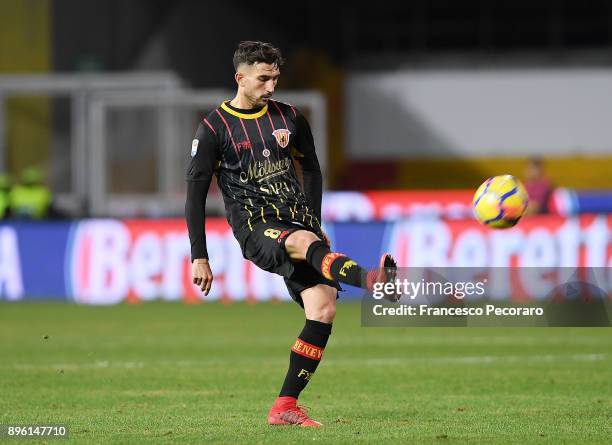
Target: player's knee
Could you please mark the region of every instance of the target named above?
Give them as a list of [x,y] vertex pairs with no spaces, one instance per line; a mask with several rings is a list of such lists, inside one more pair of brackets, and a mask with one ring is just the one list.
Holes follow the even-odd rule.
[[305,256],[310,244],[320,239],[313,233],[305,230],[300,230],[295,232],[294,232],[288,236],[285,243],[285,247],[288,253],[299,256],[301,259],[305,259]]
[[330,324],[334,321],[336,313],[336,301],[337,293],[336,289],[327,286],[325,298],[320,300],[316,304],[307,306],[306,315],[308,319],[314,320]]
[[306,313],[307,318],[312,320],[319,321],[324,323],[331,324],[335,318],[336,312],[336,308],[335,303],[326,303],[316,307]]
[[330,324],[334,321],[336,314],[336,307],[335,302],[329,304],[324,307],[321,313],[321,322]]

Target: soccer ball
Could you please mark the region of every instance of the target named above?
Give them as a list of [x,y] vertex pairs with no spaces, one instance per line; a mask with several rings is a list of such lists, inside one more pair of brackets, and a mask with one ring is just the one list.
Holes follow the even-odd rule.
[[523,215],[527,207],[528,201],[528,195],[522,183],[512,175],[501,175],[487,179],[477,190],[473,198],[473,212],[476,219],[481,223],[489,227],[497,229],[509,228],[515,226]]

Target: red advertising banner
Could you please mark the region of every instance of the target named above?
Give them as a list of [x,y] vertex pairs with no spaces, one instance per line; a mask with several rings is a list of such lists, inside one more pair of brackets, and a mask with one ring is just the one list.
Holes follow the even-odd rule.
[[[111,304],[123,301],[135,302],[159,299],[195,302],[202,300],[243,301],[290,300],[281,277],[261,270],[244,259],[227,223],[220,218],[207,221],[207,241],[214,281],[210,294],[206,298],[190,281],[190,245],[184,220],[89,220],[74,223],[66,256],[67,294],[78,302],[88,304]],[[334,249],[356,258],[375,258],[383,251],[393,253],[401,267],[472,268],[493,268],[509,271],[519,268],[609,268],[612,264],[612,215],[584,215],[578,218],[547,216],[526,218],[511,230],[493,230],[468,220],[447,221],[439,218],[412,218],[384,224],[353,224],[332,223],[327,225]]]
[[408,267],[607,267],[612,266],[612,247],[610,234],[612,229],[612,215],[585,215],[575,218],[563,218],[551,215],[546,216],[526,217],[514,228],[503,230],[492,230],[473,221],[459,221],[425,220],[415,219],[389,224],[383,245],[385,250],[391,252],[397,259],[399,264]]
[[324,195],[322,212],[324,221],[370,221],[375,220],[388,221],[420,216],[435,217],[442,217],[448,219],[472,219],[472,206],[473,190],[449,190],[447,191],[380,191],[358,192],[329,192]]
[[282,278],[265,272],[243,259],[241,251],[226,221],[222,219],[209,219],[206,226],[207,242],[214,279],[212,290],[206,298],[191,281],[190,244],[184,220],[95,220],[79,222],[74,234],[70,259],[70,281],[73,297],[78,302],[88,304],[111,304],[126,300],[130,302],[147,301],[156,299],[175,300],[183,299],[188,302],[194,302],[204,299],[262,301],[274,298],[289,299]]

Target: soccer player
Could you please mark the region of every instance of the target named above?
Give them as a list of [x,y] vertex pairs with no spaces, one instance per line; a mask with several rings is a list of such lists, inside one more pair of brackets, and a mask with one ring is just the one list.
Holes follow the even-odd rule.
[[[321,359],[332,329],[340,282],[371,289],[374,283],[395,281],[396,261],[386,253],[380,260],[380,268],[368,272],[344,254],[330,251],[330,242],[321,227],[322,177],[309,124],[303,115],[293,106],[272,100],[283,60],[280,51],[268,43],[245,41],[239,44],[233,59],[238,93],[234,98],[223,103],[201,121],[192,144],[191,157],[187,173],[187,194],[185,210],[191,245],[193,283],[208,295],[213,279],[206,248],[205,227],[205,202],[211,179],[215,173],[224,200],[227,218],[244,256],[262,269],[283,276],[290,295],[305,311],[305,325],[291,349],[288,371],[279,395],[269,412],[268,423],[274,425],[322,426],[320,422],[311,419],[304,408],[296,404],[300,393],[311,379]],[[303,179],[299,182],[294,160],[302,167]]]

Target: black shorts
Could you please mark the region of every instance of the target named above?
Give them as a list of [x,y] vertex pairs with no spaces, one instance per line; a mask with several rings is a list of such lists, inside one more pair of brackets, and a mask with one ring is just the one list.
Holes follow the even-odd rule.
[[324,235],[319,231],[300,225],[282,221],[255,224],[252,230],[243,241],[239,240],[244,258],[252,262],[263,270],[283,276],[291,298],[303,307],[303,302],[300,295],[302,291],[318,284],[325,284],[342,291],[338,283],[325,278],[306,261],[297,261],[291,260],[284,247],[284,241],[288,235],[298,230],[307,230],[315,234],[322,240]]

